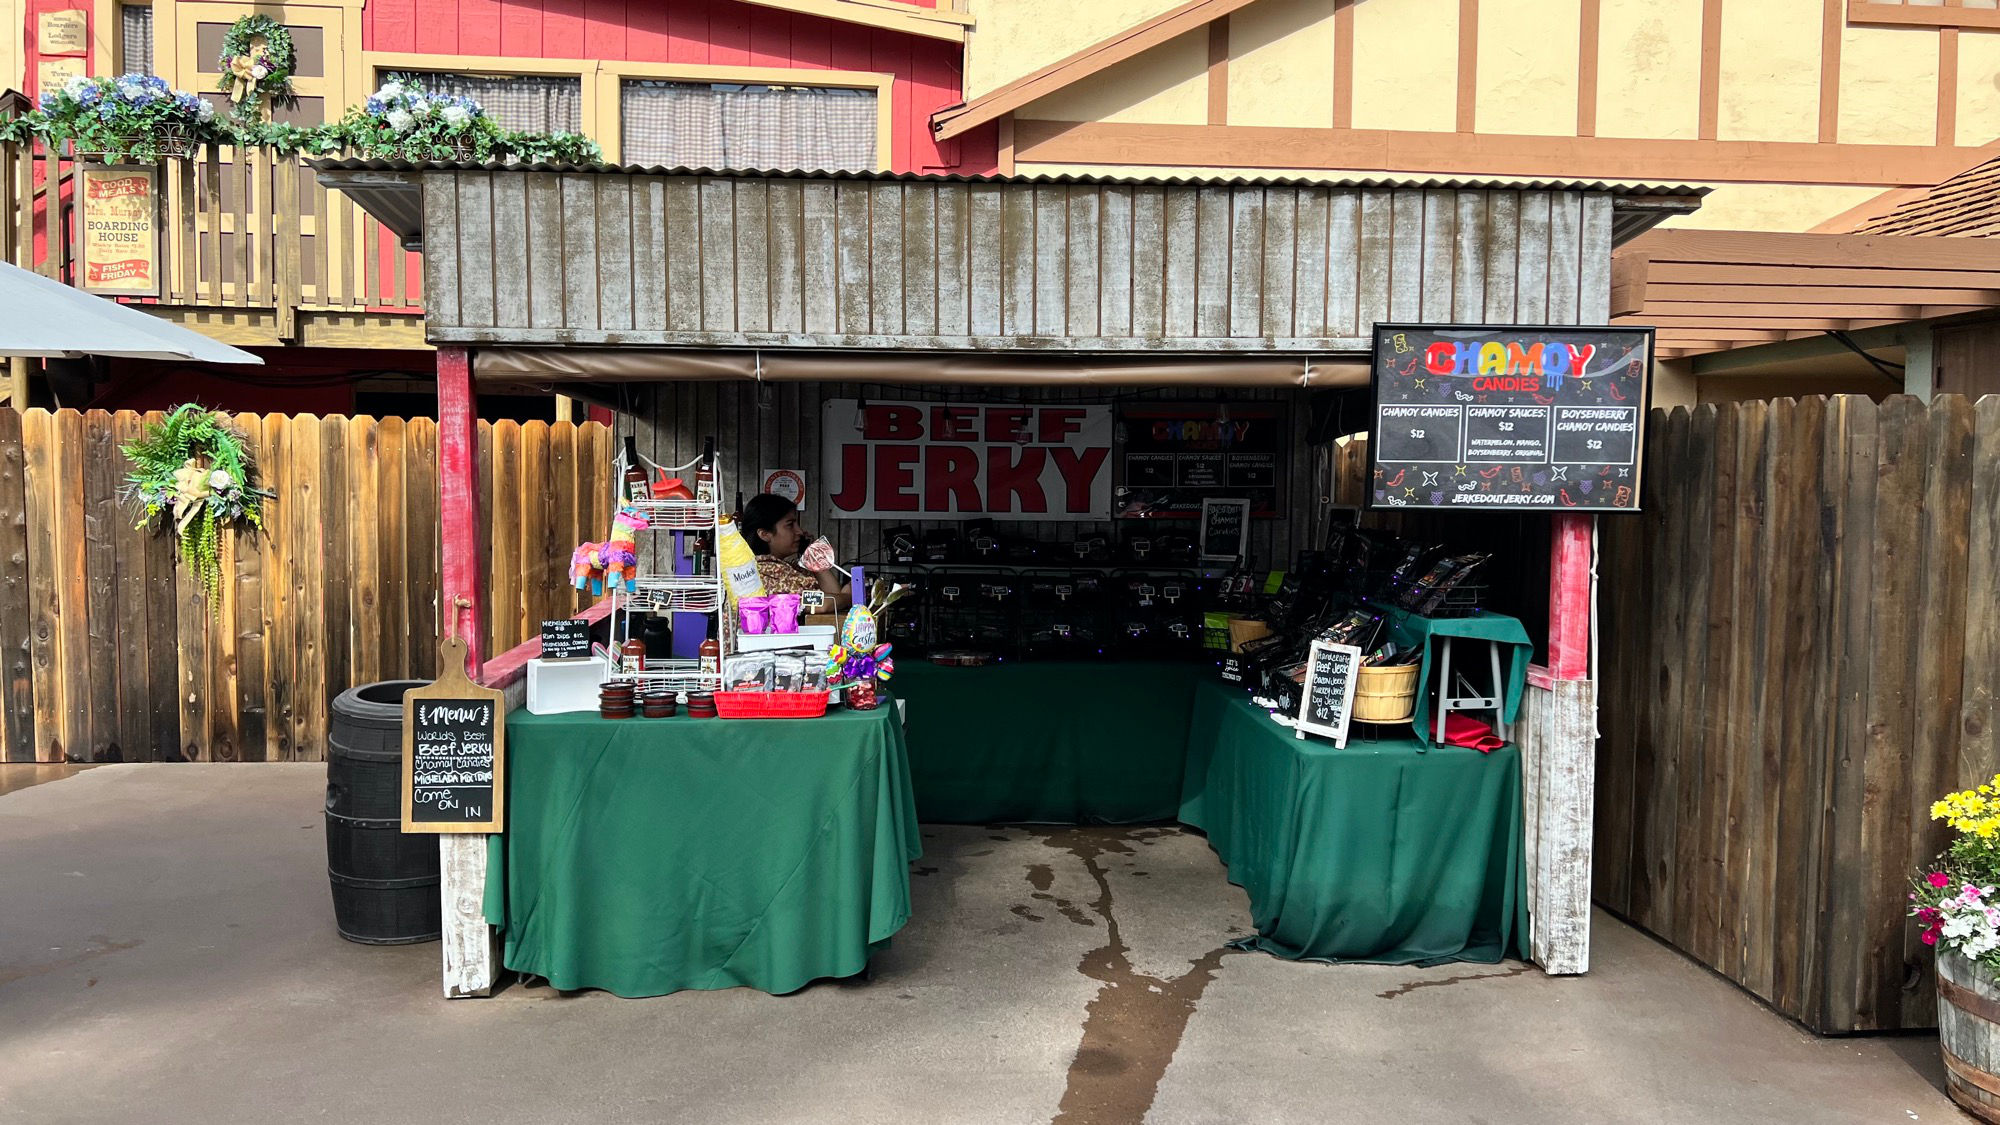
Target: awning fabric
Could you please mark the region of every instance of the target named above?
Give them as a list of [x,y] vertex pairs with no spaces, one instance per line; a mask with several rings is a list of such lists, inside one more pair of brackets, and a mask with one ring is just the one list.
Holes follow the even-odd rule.
[[496,348],[474,351],[473,372],[481,381],[536,384],[694,381],[837,382],[905,385],[1091,387],[1358,387],[1367,385],[1367,361],[1353,356],[1151,356],[1141,359],[1094,356],[1009,355],[1005,354],[816,353],[654,349]]
[[0,356],[75,358],[90,355],[143,359],[184,360],[231,364],[262,364],[261,358],[129,306],[79,290],[8,263],[0,263]]

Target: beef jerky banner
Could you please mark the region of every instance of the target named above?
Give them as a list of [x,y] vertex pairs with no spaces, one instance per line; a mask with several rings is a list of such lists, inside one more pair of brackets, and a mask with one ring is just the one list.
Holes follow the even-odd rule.
[[951,520],[985,516],[1056,521],[1102,520],[1110,514],[1112,421],[1109,405],[979,404],[842,399],[823,403],[822,470],[831,517],[838,518]]
[[1653,330],[1540,326],[1376,326],[1372,374],[1376,418],[1371,440],[1371,507],[1502,510],[1638,511],[1640,504],[1640,462],[1650,391]]

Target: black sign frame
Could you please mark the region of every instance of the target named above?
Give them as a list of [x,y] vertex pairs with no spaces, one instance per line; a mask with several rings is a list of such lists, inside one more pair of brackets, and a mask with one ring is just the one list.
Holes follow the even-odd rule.
[[[589,622],[576,618],[543,620],[540,624],[541,659],[556,660],[588,659],[593,655]],[[557,642],[552,648],[552,638]]]
[[[1370,435],[1366,507],[1377,510],[1457,511],[1623,514],[1643,511],[1643,467],[1647,426],[1652,400],[1656,328],[1639,326],[1377,323],[1374,330],[1370,367]],[[1400,352],[1394,350],[1396,338],[1410,333],[1603,337],[1629,337],[1620,342],[1636,350],[1641,361],[1636,376],[1640,388],[1618,405],[1572,404],[1569,409],[1612,409],[1633,411],[1632,459],[1629,465],[1617,462],[1555,462],[1556,418],[1562,407],[1554,401],[1525,403],[1489,402],[1479,406],[1548,410],[1545,457],[1537,461],[1484,461],[1468,458],[1434,462],[1474,477],[1493,469],[1518,475],[1523,467],[1548,466],[1522,494],[1546,499],[1511,503],[1452,504],[1442,491],[1419,495],[1414,492],[1390,502],[1377,487],[1384,471],[1383,406],[1413,405],[1400,401],[1384,404],[1382,384],[1385,372],[1395,370],[1393,364],[1421,362],[1423,349],[1412,346]],[[1626,477],[1619,477],[1611,488],[1585,491],[1599,481],[1590,477],[1572,493],[1565,474],[1580,464],[1602,464],[1607,469],[1628,469],[1630,503],[1615,503]],[[1421,460],[1389,460],[1389,464],[1407,472],[1411,466],[1427,463]],[[1461,420],[1461,455],[1467,421]]]
[[[401,792],[401,831],[407,834],[502,833],[505,826],[505,719],[507,710],[504,692],[473,683],[464,671],[467,646],[461,638],[447,637],[440,644],[441,671],[435,682],[406,691],[403,701]],[[456,806],[468,810],[455,820],[418,816],[416,759],[422,717],[420,709],[426,705],[485,707],[491,732],[491,779],[469,784],[491,792],[489,803],[472,816],[470,804]],[[442,783],[423,786],[432,790],[461,786],[467,783]]]
[[[1295,726],[1296,738],[1304,740],[1309,732],[1333,739],[1337,748],[1345,749],[1364,655],[1360,647],[1315,640],[1310,645]],[[1328,660],[1345,662],[1348,667],[1344,694],[1339,706],[1337,723],[1328,724],[1317,723],[1313,718],[1314,685],[1320,668]]]

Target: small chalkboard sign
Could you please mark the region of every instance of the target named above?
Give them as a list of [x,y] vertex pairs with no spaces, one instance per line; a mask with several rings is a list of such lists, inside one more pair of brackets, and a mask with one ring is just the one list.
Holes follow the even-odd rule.
[[1309,732],[1332,738],[1338,746],[1344,749],[1363,655],[1359,647],[1314,641],[1310,647],[1296,730],[1298,738],[1304,739]]
[[1231,560],[1243,558],[1246,553],[1251,507],[1251,500],[1239,498],[1203,498],[1199,537],[1201,558],[1216,560]]
[[591,641],[588,622],[576,619],[553,619],[541,621],[540,628],[541,658],[546,659],[570,659],[589,658],[591,654]]
[[441,645],[441,674],[435,682],[409,691],[404,698],[402,807],[401,828],[404,833],[498,833],[504,830],[504,693],[472,683],[464,672],[466,648],[462,639],[447,638]]

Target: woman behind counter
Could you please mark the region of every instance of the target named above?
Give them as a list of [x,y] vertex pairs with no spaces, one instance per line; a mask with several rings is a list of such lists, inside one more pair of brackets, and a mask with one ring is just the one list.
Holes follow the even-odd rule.
[[802,569],[795,560],[808,542],[801,528],[796,504],[788,498],[766,493],[752,497],[743,507],[738,520],[741,533],[756,556],[759,575],[768,594],[801,593],[816,589],[828,594],[828,613],[844,608],[850,603],[848,587],[837,570],[830,568],[814,572]]

